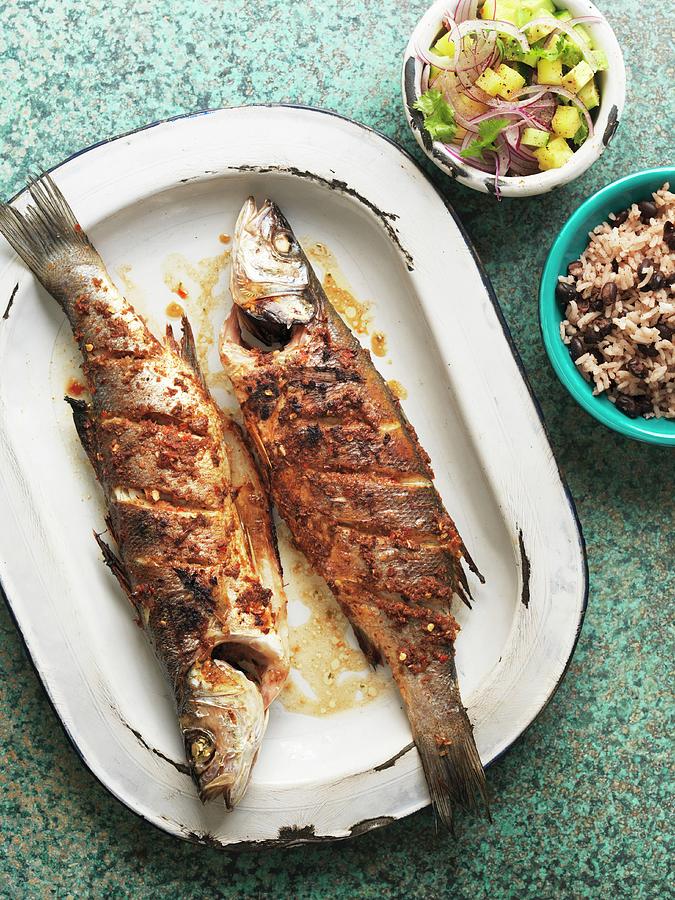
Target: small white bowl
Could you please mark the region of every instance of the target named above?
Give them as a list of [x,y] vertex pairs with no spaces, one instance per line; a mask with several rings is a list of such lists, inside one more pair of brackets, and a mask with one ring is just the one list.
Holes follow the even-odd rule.
[[[497,179],[501,196],[524,197],[545,193],[580,176],[598,159],[610,142],[616,130],[624,107],[626,87],[625,68],[622,53],[615,35],[607,20],[589,0],[555,0],[557,7],[569,9],[573,17],[596,16],[602,19],[601,23],[588,26],[596,45],[605,52],[608,62],[607,70],[598,73],[601,101],[594,124],[594,134],[576,151],[571,159],[560,168],[525,176],[510,176]],[[495,193],[495,177],[471,167],[470,162],[460,163],[448,154],[443,143],[431,140],[423,128],[421,113],[414,109],[413,105],[420,95],[423,63],[417,56],[416,47],[429,48],[441,30],[444,16],[448,10],[456,7],[456,0],[437,0],[424,15],[413,32],[405,52],[402,79],[403,102],[409,126],[423,151],[440,169],[466,186],[484,193]]]

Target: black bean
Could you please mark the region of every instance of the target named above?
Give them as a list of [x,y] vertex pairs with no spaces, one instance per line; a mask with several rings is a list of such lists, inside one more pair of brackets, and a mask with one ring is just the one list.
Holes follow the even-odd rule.
[[577,307],[580,315],[584,315],[590,310],[591,304],[590,299],[583,298],[579,296],[577,299]]
[[597,317],[588,327],[584,334],[585,341],[589,344],[596,344],[603,340],[612,329],[613,325],[611,321],[603,317]]
[[565,309],[571,300],[576,299],[577,295],[575,285],[564,282],[558,282],[555,289],[555,295],[560,305]]
[[607,282],[609,283],[604,284],[601,291],[601,298],[607,305],[611,304],[616,300],[617,292],[616,284],[612,282]]
[[613,259],[611,263],[611,267],[613,272],[618,274],[619,268],[619,264],[617,260]]
[[628,218],[629,214],[629,210],[625,209],[615,214],[614,213],[613,226],[617,227],[624,223]]
[[666,283],[670,286],[672,286],[675,282],[675,271],[668,276],[666,278]]
[[605,359],[603,354],[599,347],[589,347],[588,351],[595,359],[598,364],[601,364],[605,362]]
[[659,356],[659,353],[656,347],[652,344],[636,344],[638,350],[641,354],[650,358],[654,358]]
[[671,341],[674,333],[674,329],[666,323],[658,323],[656,327],[663,340]]
[[675,251],[675,224],[670,221],[666,221],[663,230],[663,239],[668,248],[672,251]]
[[584,345],[582,341],[579,337],[573,337],[569,345],[569,351],[572,358],[575,361],[580,357],[586,352]]
[[640,211],[640,219],[645,224],[649,224],[650,220],[657,217],[658,213],[658,209],[656,205],[653,201],[642,201],[638,204],[638,208]]
[[652,411],[652,403],[649,397],[645,395],[635,395],[633,399],[636,405],[636,407],[640,415],[644,415]]
[[639,414],[637,405],[633,399],[626,395],[620,395],[615,402],[616,408],[618,409],[627,416],[631,418],[636,418]]
[[601,295],[595,295],[591,297],[590,308],[594,311],[599,311],[604,310],[605,306],[605,302],[603,300]]
[[633,375],[638,378],[644,378],[647,373],[647,369],[643,361],[637,357],[629,361],[626,366],[627,370]]
[[[645,257],[638,266],[637,275],[638,282],[642,281],[649,270],[655,271],[656,268],[654,262],[649,258]],[[641,292],[645,292],[651,290],[650,281],[638,288]]]
[[664,275],[659,271],[655,272],[650,281],[649,284],[652,290],[656,291],[662,289],[666,284],[666,279]]

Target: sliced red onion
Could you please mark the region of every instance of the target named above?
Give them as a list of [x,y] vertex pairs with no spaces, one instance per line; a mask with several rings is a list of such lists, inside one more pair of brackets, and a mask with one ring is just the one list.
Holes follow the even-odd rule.
[[510,173],[514,176],[528,176],[534,174],[538,171],[538,163],[535,158],[532,162],[526,161],[512,154],[510,165]]
[[415,44],[415,53],[418,59],[427,64],[432,65],[442,70],[450,70],[454,68],[454,57],[442,56],[434,53],[428,49],[423,49],[417,41]]
[[511,23],[501,20],[491,20],[471,19],[464,21],[457,27],[461,37],[473,32],[494,32],[507,34],[515,39],[519,44],[525,53],[530,50],[530,46],[522,30]]
[[573,25],[571,28],[569,22],[563,22],[550,16],[542,16],[533,19],[520,29],[523,33],[530,28],[538,25],[553,26],[552,31],[560,31],[566,34],[572,41],[578,45],[585,60],[595,73],[598,68],[594,55],[588,43],[582,35],[575,31]]
[[517,96],[526,95],[526,99],[514,102],[506,101],[494,102],[490,104],[485,104],[491,106],[491,110],[479,117],[472,118],[471,121],[475,123],[483,120],[483,118],[491,118],[498,115],[520,112],[536,106],[548,90],[543,86],[524,86],[517,94]]
[[456,7],[454,15],[454,19],[458,24],[469,19],[473,19],[477,18],[478,12],[478,6],[479,0],[459,0]]
[[602,24],[604,20],[600,17],[596,16],[580,16],[566,21],[566,25],[570,26],[590,24]]
[[465,95],[449,79],[453,77],[451,73],[440,73],[434,83],[440,86],[453,109],[457,124],[464,128],[471,129],[471,123],[469,119],[464,116],[459,112],[461,100]]
[[498,138],[496,143],[497,149],[497,159],[495,173],[495,184],[497,197],[499,197],[499,189],[498,180],[501,175],[507,176],[511,165],[511,154],[508,146],[505,141]]
[[[495,170],[493,162],[491,166],[486,160],[470,158],[472,159],[466,159],[458,153],[456,145],[446,144],[445,148],[450,156],[462,165],[469,165],[480,172],[484,172],[489,175],[493,175]],[[494,156],[494,154],[489,155]]]
[[517,151],[520,141],[520,128],[519,124],[515,123],[504,129],[503,134],[505,140],[514,151]]

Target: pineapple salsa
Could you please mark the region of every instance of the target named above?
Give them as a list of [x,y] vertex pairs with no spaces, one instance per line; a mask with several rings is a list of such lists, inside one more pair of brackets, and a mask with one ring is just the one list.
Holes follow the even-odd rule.
[[414,105],[423,115],[424,127],[432,139],[444,143],[449,154],[487,173],[499,176],[524,176],[563,166],[593,133],[593,112],[601,103],[596,74],[608,67],[605,53],[595,46],[587,26],[602,23],[600,18],[589,16],[574,18],[568,10],[556,8],[551,0],[458,0],[454,14],[448,13],[431,48],[416,48],[423,62],[422,93]]

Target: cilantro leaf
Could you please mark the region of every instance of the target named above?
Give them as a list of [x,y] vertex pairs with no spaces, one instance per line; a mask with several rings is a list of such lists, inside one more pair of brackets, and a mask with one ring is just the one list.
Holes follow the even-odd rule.
[[424,127],[433,140],[437,140],[447,143],[454,139],[457,128],[453,109],[447,102],[439,90],[435,89],[428,89],[412,106],[424,114]]
[[589,133],[589,129],[585,118],[582,118],[580,126],[572,140],[577,147],[579,147],[585,142],[588,137]]
[[565,50],[566,40],[565,35],[559,35],[553,46],[547,46],[550,42],[551,38],[543,38],[538,42],[532,44],[527,52],[523,50],[517,41],[511,38],[501,36],[497,38],[497,45],[502,58],[508,61],[521,61],[532,67],[539,59],[552,60],[559,59]]
[[460,152],[460,155],[465,158],[478,157],[483,158],[483,150],[497,150],[494,141],[503,129],[510,124],[508,119],[500,118],[496,118],[483,121],[478,126],[479,137],[471,141],[465,149]]

